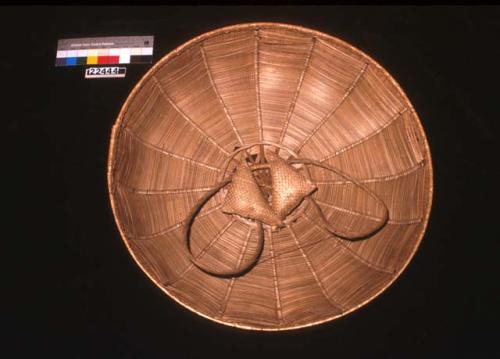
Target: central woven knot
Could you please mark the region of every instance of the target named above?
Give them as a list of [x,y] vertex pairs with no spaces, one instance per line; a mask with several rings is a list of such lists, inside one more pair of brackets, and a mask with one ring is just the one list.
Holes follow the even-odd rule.
[[[271,226],[280,226],[288,215],[300,204],[305,197],[313,192],[317,187],[296,169],[282,159],[276,156],[270,162],[251,166],[244,162],[238,165],[232,177],[230,186],[225,197],[222,209],[224,213],[238,215],[245,218],[255,220]],[[268,177],[264,174],[254,175],[253,171],[268,171]],[[266,180],[270,176],[270,189],[266,188]]]

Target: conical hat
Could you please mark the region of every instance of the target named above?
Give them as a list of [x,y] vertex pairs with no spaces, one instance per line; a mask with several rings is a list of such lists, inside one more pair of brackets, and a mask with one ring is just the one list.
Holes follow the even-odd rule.
[[[388,72],[369,56],[343,41],[327,34],[297,26],[272,23],[253,23],[226,27],[198,36],[172,51],[156,63],[137,84],[123,106],[112,132],[108,168],[110,200],[120,233],[132,257],[152,281],[171,298],[190,310],[216,322],[247,329],[266,330],[294,329],[330,321],[360,308],[388,288],[406,267],[419,246],[428,221],[432,200],[432,163],[426,137],[418,116],[404,92]],[[308,166],[311,182],[318,188],[288,215],[294,219],[274,228],[264,224],[264,247],[258,262],[246,274],[231,278],[217,278],[200,270],[190,262],[183,238],[184,222],[201,198],[230,175],[224,175],[224,169],[236,149],[246,147],[253,156],[261,145],[283,157],[307,158],[341,170],[374,192],[389,208],[389,220],[378,232],[366,239],[354,242],[338,238],[326,229],[311,201],[315,201],[327,221],[344,233],[362,231],[379,223],[383,213],[378,203],[352,183],[323,168]],[[200,209],[190,229],[190,249],[204,266],[223,271],[245,267],[258,250],[259,239],[256,223],[222,211],[232,207],[228,187],[217,193]],[[254,187],[244,201],[254,200],[260,211],[265,207]],[[284,215],[290,206],[284,200],[273,205]]]
[[232,177],[232,181],[229,189],[225,197],[222,209],[223,213],[237,214],[243,217],[257,220],[269,225],[280,225],[282,222],[279,216],[272,209],[260,190],[250,169],[246,165],[242,164],[237,167],[236,171]]

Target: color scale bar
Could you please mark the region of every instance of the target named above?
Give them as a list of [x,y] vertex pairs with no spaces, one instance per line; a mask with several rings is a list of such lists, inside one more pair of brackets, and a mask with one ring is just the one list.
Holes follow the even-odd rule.
[[123,36],[121,37],[107,37],[89,38],[67,39],[59,40],[58,44],[56,60],[56,66],[100,65],[121,64],[152,63],[154,36]]
[[90,65],[119,64],[151,63],[153,48],[128,48],[126,49],[102,49],[98,51],[94,50],[64,51],[57,51],[56,66],[67,66]]

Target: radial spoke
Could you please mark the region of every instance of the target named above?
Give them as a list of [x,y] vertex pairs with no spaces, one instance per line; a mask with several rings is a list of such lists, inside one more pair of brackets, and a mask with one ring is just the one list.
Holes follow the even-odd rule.
[[219,172],[220,170],[219,168],[208,165],[203,163],[174,153],[163,149],[144,140],[137,135],[127,127],[123,127],[124,131],[130,135],[134,139],[139,142],[146,147],[150,149],[170,157],[180,160],[185,161],[191,164],[198,166],[215,171]]
[[310,48],[307,57],[306,57],[303,70],[299,78],[295,92],[284,124],[281,133],[279,142],[281,145],[286,134],[291,117],[294,110],[297,99],[300,92],[305,75],[310,65],[310,61],[316,41],[316,37],[313,37],[312,39]]
[[330,118],[340,107],[350,95],[365,73],[369,65],[366,62],[361,70],[355,78],[341,99],[332,109],[317,125],[300,144],[296,147],[295,151],[299,153],[304,146],[316,133]]
[[[376,183],[385,182],[401,178],[413,173],[422,168],[424,168],[425,160],[417,163],[416,165],[398,173],[391,175],[380,177],[376,177],[365,179],[357,179],[358,182],[363,183]],[[323,181],[317,181],[313,182],[318,185],[319,184],[325,184],[338,185],[349,184],[353,182],[342,180],[325,180]]]
[[200,50],[207,73],[212,87],[219,101],[228,120],[229,120],[230,126],[234,132],[240,144],[244,144],[239,132],[236,127],[233,119],[229,112],[229,111],[222,97],[221,96],[217,86],[214,81],[212,72],[208,63],[205,50],[203,46],[204,45],[200,45]]
[[226,150],[216,141],[209,135],[181,110],[175,102],[168,95],[163,88],[163,87],[156,77],[153,74],[152,78],[159,89],[163,96],[176,111],[191,125],[200,133],[207,138],[207,140],[217,147],[218,149],[226,155],[229,155],[229,152]]
[[319,162],[323,162],[330,159],[335,157],[346,151],[351,149],[363,143],[376,135],[380,133],[396,121],[397,119],[402,118],[402,116],[407,110],[407,108],[404,108],[396,114],[393,118],[381,127],[357,141],[344,147],[337,151],[322,158]]
[[276,312],[277,316],[278,324],[281,324],[283,320],[283,317],[281,304],[281,300],[279,288],[279,284],[277,271],[277,267],[275,259],[274,250],[274,246],[272,232],[273,231],[269,230],[269,237],[270,251],[273,270],[273,279],[275,292],[276,302]]
[[259,57],[259,37],[260,39],[259,29],[256,29],[254,33],[255,35],[255,50],[254,71],[254,75],[256,91],[257,120],[258,124],[259,136],[260,141],[263,141],[263,136],[262,113],[261,109],[260,90],[260,80]]
[[309,222],[319,229],[324,233],[329,236],[333,237],[339,245],[343,247],[355,260],[364,265],[374,270],[385,273],[390,274],[395,274],[392,270],[380,267],[361,257],[350,248],[342,242],[339,238],[335,236],[324,228],[322,227],[314,221],[309,218],[305,213],[304,216],[308,222]]
[[146,195],[155,195],[176,194],[197,193],[201,192],[205,192],[210,190],[214,187],[207,187],[193,188],[181,189],[159,190],[152,190],[140,189],[128,186],[122,183],[118,182],[116,184],[122,189],[132,193]]
[[[224,315],[226,311],[228,302],[229,302],[231,293],[232,293],[232,289],[236,280],[236,277],[232,277],[229,284],[223,301],[221,305],[220,313],[220,317],[221,319]],[[240,265],[247,248],[251,236],[252,230],[253,229],[249,228],[245,242],[241,252],[240,252],[235,269],[236,270],[238,269]]]
[[[221,237],[231,226],[231,225],[237,220],[233,219],[228,222],[206,246],[202,248],[202,250],[193,258],[196,260],[200,259]],[[187,273],[193,268],[195,268],[194,263],[190,262],[177,278],[173,282],[164,283],[165,286],[172,286],[184,278]]]
[[[127,239],[134,240],[150,240],[168,233],[178,228],[184,224],[186,220],[183,220],[165,229],[155,233],[147,235],[136,235],[126,234]],[[197,217],[198,219],[208,215],[221,208],[223,204],[219,204],[215,206],[204,211],[200,211],[200,213]]]
[[[364,213],[352,210],[337,206],[327,202],[321,200],[315,199],[316,203],[320,204],[333,209],[346,213],[362,217],[369,220],[378,221],[382,221],[384,218],[369,215]],[[389,224],[400,224],[398,225],[412,224],[420,222],[423,218],[418,218],[414,219],[396,220],[390,219],[386,222]]]
[[300,252],[300,253],[314,278],[323,295],[331,305],[342,312],[344,312],[345,308],[337,302],[332,299],[328,294],[325,289],[317,274],[315,269],[300,244],[292,228],[288,224],[287,226],[294,240],[296,245]]

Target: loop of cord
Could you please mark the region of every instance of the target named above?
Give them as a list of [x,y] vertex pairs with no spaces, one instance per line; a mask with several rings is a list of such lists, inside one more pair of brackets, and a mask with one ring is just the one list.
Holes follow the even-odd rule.
[[[264,232],[262,223],[257,220],[258,241],[256,251],[245,267],[232,270],[216,270],[207,268],[198,262],[198,258],[194,256],[191,250],[190,241],[191,227],[196,216],[204,205],[208,202],[210,198],[231,182],[231,179],[227,179],[220,182],[212,189],[205,194],[196,204],[185,220],[183,238],[186,246],[190,261],[198,268],[204,272],[213,276],[224,278],[237,277],[245,274],[253,268],[258,262],[263,250],[264,244]],[[295,158],[285,161],[290,165],[294,164],[311,165],[319,167],[333,172],[348,181],[359,187],[383,207],[384,212],[379,225],[364,232],[352,233],[354,232],[343,232],[329,223],[317,203],[311,197],[311,201],[318,213],[326,229],[338,237],[349,240],[355,240],[366,239],[380,230],[387,222],[389,218],[389,210],[385,203],[372,191],[367,187],[355,179],[348,175],[333,167],[317,161],[301,158]],[[255,170],[269,168],[269,164],[258,164],[249,168]]]
[[352,183],[360,188],[382,206],[383,210],[383,214],[381,219],[379,225],[374,228],[369,229],[364,232],[344,232],[335,228],[328,222],[318,204],[313,200],[311,200],[321,219],[327,229],[332,233],[338,237],[349,240],[355,240],[366,239],[379,231],[386,224],[389,219],[389,209],[382,199],[381,199],[372,191],[366,186],[350,176],[335,168],[320,162],[308,159],[298,158],[294,159],[287,160],[287,164],[299,164],[312,165],[331,171],[335,173],[344,179]]
[[190,243],[190,233],[192,224],[196,216],[204,205],[208,202],[211,197],[232,181],[228,179],[219,183],[212,189],[205,194],[197,203],[189,214],[185,222],[183,238],[186,246],[190,261],[199,269],[208,274],[218,277],[224,278],[241,276],[251,270],[261,256],[264,244],[264,230],[261,222],[257,222],[258,240],[256,251],[249,261],[248,265],[240,269],[232,270],[216,270],[207,268],[199,263],[197,258],[192,254]]

